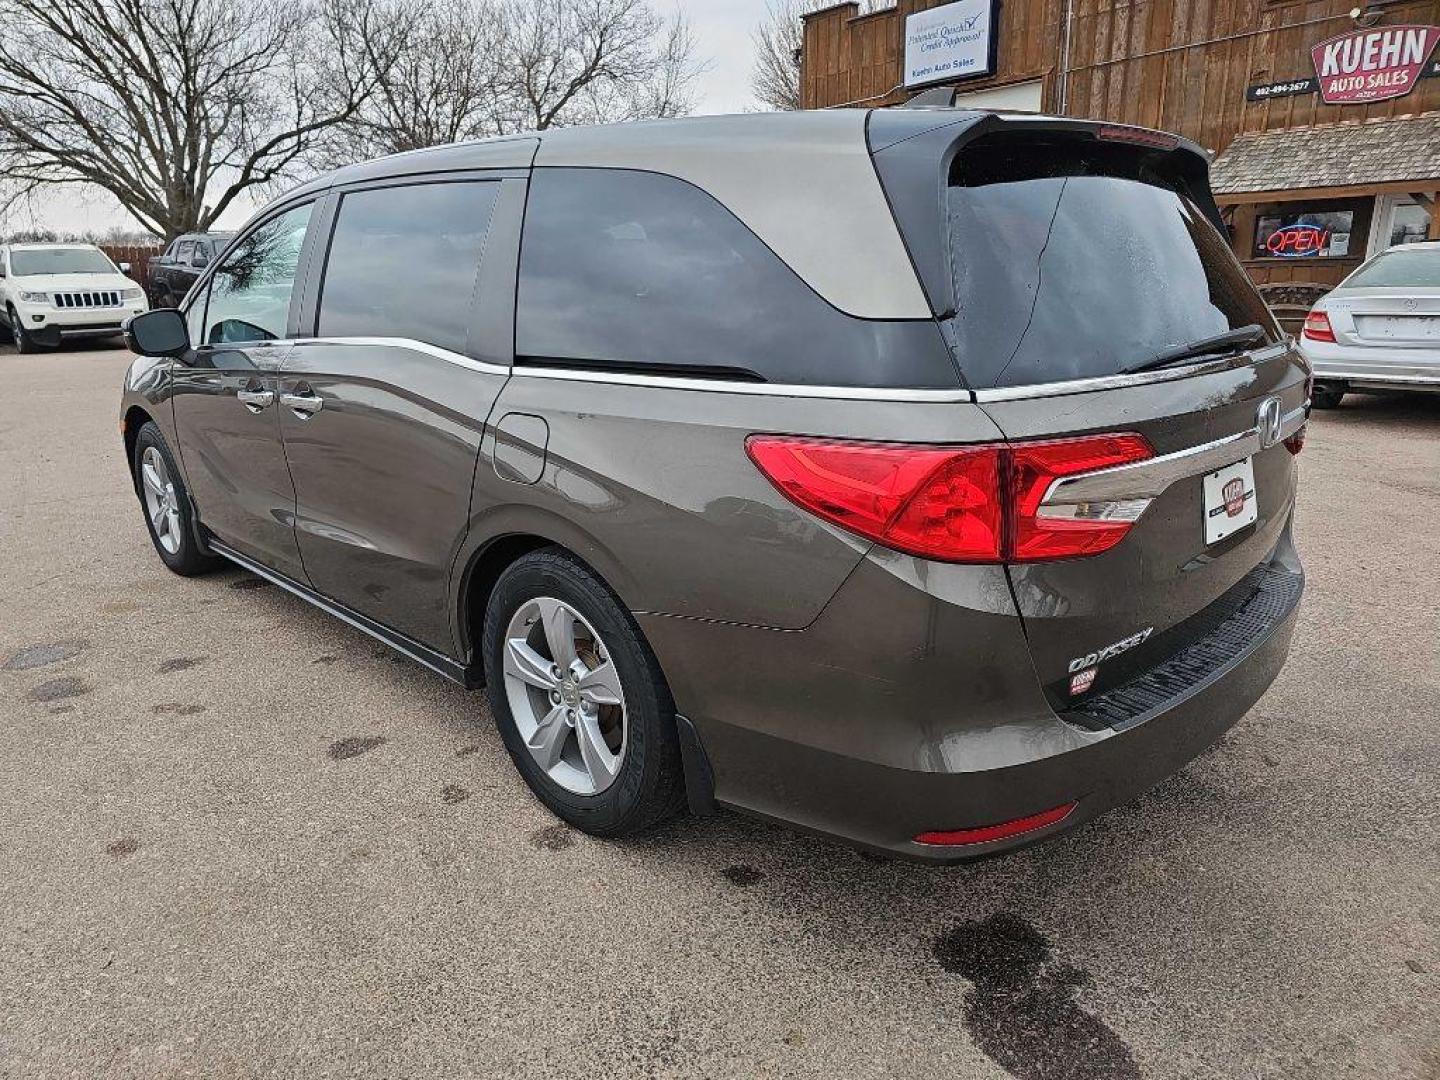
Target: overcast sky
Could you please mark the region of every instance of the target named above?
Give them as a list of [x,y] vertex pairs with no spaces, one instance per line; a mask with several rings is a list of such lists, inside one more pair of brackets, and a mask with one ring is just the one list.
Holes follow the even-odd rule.
[[[696,112],[706,114],[741,112],[756,105],[748,87],[752,60],[751,29],[764,18],[766,0],[655,0],[656,9],[666,14],[673,4],[689,17],[699,56],[710,63],[696,85]],[[69,231],[102,232],[114,226],[134,227],[134,221],[110,198],[101,193],[82,197],[79,191],[62,188],[33,200],[29,208],[18,208],[0,226],[0,230],[45,227]],[[242,223],[254,207],[247,205],[227,214],[222,224],[232,228]]]

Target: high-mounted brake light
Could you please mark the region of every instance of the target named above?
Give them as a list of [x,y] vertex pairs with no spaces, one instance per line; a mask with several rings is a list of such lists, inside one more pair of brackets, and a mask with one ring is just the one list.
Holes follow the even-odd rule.
[[964,563],[1045,561],[1096,554],[1118,544],[1143,509],[1120,503],[1062,507],[1060,516],[1041,504],[1055,479],[1149,458],[1154,453],[1142,435],[1127,433],[1042,442],[945,447],[754,435],[747,440],[747,451],[758,468],[786,497],[811,513],[887,547],[934,560]]
[[1072,802],[1040,813],[998,824],[967,829],[923,832],[913,839],[917,843],[932,846],[962,846],[988,842],[1029,833],[1064,820],[1076,807],[1078,803]]
[[1099,128],[1096,134],[1099,139],[1107,141],[1122,142],[1168,150],[1175,150],[1180,143],[1176,137],[1163,132],[1122,125],[1104,125]]
[[1302,329],[1302,336],[1307,339],[1316,341],[1334,343],[1336,339],[1332,326],[1326,313],[1320,310],[1312,310],[1306,317]]

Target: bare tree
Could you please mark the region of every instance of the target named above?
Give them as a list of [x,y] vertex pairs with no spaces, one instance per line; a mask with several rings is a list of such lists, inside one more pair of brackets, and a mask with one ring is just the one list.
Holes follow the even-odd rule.
[[803,37],[802,15],[822,5],[815,0],[768,0],[766,18],[751,32],[756,54],[751,80],[752,92],[761,103],[774,110],[788,111],[800,109],[800,53]]
[[[327,166],[361,158],[472,138],[569,125],[680,115],[690,110],[689,90],[699,70],[689,29],[683,19],[662,20],[645,0],[390,0],[389,19],[402,28],[403,44],[394,63],[386,67],[378,56],[367,65],[379,72],[376,91],[321,141],[313,163]],[[349,45],[358,53],[368,46],[357,34]]]
[[[137,222],[162,238],[209,227],[242,193],[268,186],[288,174],[324,130],[351,117],[374,88],[377,70],[393,59],[394,36],[374,0],[0,0],[0,170],[12,199],[50,185],[94,186],[110,193]],[[358,38],[370,42],[363,53],[352,48]]]

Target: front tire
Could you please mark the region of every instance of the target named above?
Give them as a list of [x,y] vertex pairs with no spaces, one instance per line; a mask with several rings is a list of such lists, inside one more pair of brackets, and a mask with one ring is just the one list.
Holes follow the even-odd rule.
[[11,339],[17,353],[22,354],[31,354],[41,351],[41,347],[27,332],[20,318],[13,307],[8,309],[9,326]]
[[631,836],[679,812],[685,799],[673,701],[657,664],[632,617],[605,584],[579,560],[558,548],[545,548],[522,557],[500,574],[486,606],[482,643],[488,695],[498,727],[516,767],[540,801],[561,819],[594,836]]
[[219,557],[202,552],[197,541],[192,506],[178,467],[157,425],[152,421],[146,421],[137,433],[131,465],[135,484],[149,533],[158,556],[171,571],[182,576],[195,576],[216,569],[224,563]]

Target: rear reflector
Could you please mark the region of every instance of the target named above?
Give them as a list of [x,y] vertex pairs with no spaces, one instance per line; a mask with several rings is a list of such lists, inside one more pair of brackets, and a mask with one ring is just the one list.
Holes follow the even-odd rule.
[[1334,343],[1336,339],[1333,329],[1326,313],[1319,310],[1313,310],[1307,315],[1302,328],[1302,336],[1307,339],[1323,342]]
[[1284,441],[1285,447],[1289,450],[1292,455],[1298,455],[1301,451],[1305,443],[1306,435],[1306,426],[1302,424],[1298,430]]
[[959,830],[924,832],[914,838],[916,843],[933,846],[960,846],[984,843],[1016,836],[1035,831],[1063,820],[1075,809],[1077,802],[1072,802],[1047,811],[999,824]]
[[1059,478],[1150,458],[1154,453],[1142,435],[1128,433],[1043,442],[942,447],[754,435],[747,440],[747,452],[760,471],[790,500],[816,515],[885,546],[933,560],[966,563],[1042,561],[1091,555],[1112,547],[1126,534],[1145,505],[1093,504],[1077,508],[1041,506],[1049,487]]

